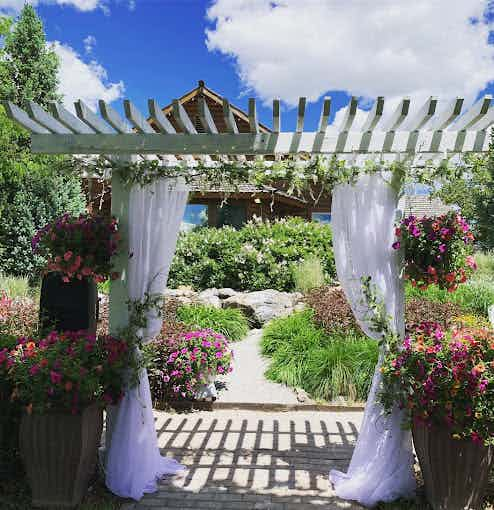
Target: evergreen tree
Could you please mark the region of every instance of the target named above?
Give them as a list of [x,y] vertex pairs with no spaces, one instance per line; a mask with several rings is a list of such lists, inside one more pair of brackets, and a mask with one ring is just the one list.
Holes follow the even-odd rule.
[[11,86],[3,86],[0,90],[5,94],[4,98],[12,101],[22,107],[28,100],[32,100],[44,107],[48,102],[59,98],[57,93],[59,60],[54,51],[47,47],[43,24],[31,5],[26,4],[22,10],[19,18],[12,31],[9,31],[5,38],[5,44],[3,50],[5,55],[4,64],[8,79]]
[[[85,199],[78,176],[61,174],[60,163],[65,158],[58,156],[36,155],[31,153],[29,133],[6,117],[5,109],[0,105],[0,273],[15,275],[26,275],[35,280],[45,262],[33,255],[30,240],[37,230],[65,212],[76,214],[85,210]],[[42,23],[31,6],[27,4],[22,11],[19,19],[13,27],[11,18],[0,17],[0,37],[5,43],[0,49],[0,99],[8,99],[22,107],[30,99],[45,107],[49,101],[59,99],[57,88],[58,59],[53,51],[48,49]]]

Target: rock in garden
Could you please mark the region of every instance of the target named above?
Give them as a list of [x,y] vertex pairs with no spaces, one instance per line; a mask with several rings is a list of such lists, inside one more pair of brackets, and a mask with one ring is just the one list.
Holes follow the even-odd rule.
[[224,308],[237,308],[243,311],[246,316],[252,320],[254,327],[260,327],[272,319],[288,315],[292,312],[297,303],[299,298],[298,294],[294,294],[276,291],[276,290],[269,289],[267,290],[245,293],[239,293],[224,300],[223,305]]

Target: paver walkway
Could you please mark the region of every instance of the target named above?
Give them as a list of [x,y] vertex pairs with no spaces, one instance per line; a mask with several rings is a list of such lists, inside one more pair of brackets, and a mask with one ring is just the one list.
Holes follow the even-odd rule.
[[356,510],[363,507],[336,499],[328,480],[328,473],[331,468],[347,469],[362,417],[362,412],[312,412],[298,411],[273,413],[239,410],[222,410],[211,412],[198,412],[185,415],[156,412],[159,443],[163,453],[176,459],[188,467],[188,471],[176,476],[165,478],[160,485],[159,492],[147,495],[138,503],[127,506],[136,510],[163,509],[271,510],[340,509]]
[[289,387],[269,381],[265,378],[264,373],[270,361],[260,355],[260,341],[262,334],[262,330],[251,330],[245,339],[232,345],[235,354],[233,373],[219,380],[226,385],[219,393],[218,402],[231,403],[289,404],[298,404],[295,393]]

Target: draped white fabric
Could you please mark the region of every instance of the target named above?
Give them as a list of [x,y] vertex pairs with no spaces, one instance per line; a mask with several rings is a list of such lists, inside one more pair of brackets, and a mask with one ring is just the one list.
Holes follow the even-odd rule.
[[[393,320],[395,329],[400,335],[404,335],[404,300],[402,282],[398,273],[399,269],[398,256],[391,246],[394,240],[394,224],[397,206],[397,194],[380,174],[362,175],[356,185],[338,185],[333,192],[332,215],[333,241],[337,275],[359,324],[369,337],[377,339],[379,335],[370,331],[366,318],[367,308],[362,301],[361,276],[370,276],[379,289],[387,309]],[[331,470],[330,477],[338,497],[357,501],[370,508],[380,501],[389,501],[413,495],[416,487],[412,469],[413,461],[411,433],[401,429],[402,413],[396,408],[391,415],[384,415],[376,398],[381,382],[380,366],[382,361],[380,356],[373,379],[360,433],[347,473]]]
[[[180,226],[187,202],[188,190],[181,180],[161,179],[143,187],[134,186],[130,192],[129,211],[129,240],[128,291],[131,300],[142,300],[147,292],[151,294],[162,294],[165,289],[170,265],[174,254]],[[184,468],[174,460],[161,456],[158,445],[152,408],[152,402],[147,373],[144,369],[140,374],[140,381],[138,386],[128,391],[121,402],[111,414],[110,425],[111,429],[107,435],[111,440],[106,461],[106,485],[114,494],[138,500],[147,492],[155,492],[157,479],[166,474],[172,474]],[[160,330],[162,321],[155,311],[148,315],[148,327],[141,334],[145,341],[151,340]]]

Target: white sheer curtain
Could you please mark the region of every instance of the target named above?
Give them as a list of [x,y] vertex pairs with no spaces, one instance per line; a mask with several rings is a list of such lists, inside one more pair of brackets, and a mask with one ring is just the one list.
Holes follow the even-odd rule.
[[[170,265],[174,254],[181,221],[183,217],[187,200],[188,190],[182,180],[162,179],[143,187],[135,185],[131,190],[129,208],[129,245],[128,288],[130,300],[142,300],[146,292],[162,294],[165,289]],[[111,439],[106,461],[106,485],[114,494],[138,500],[147,492],[155,492],[157,479],[166,474],[172,474],[184,468],[174,460],[161,456],[158,446],[149,383],[146,369],[140,373],[140,381],[138,386],[127,392],[120,404],[116,407],[109,421],[112,430],[107,434]],[[148,327],[141,334],[145,341],[151,340],[160,330],[162,321],[154,311],[148,318]]]
[[[399,267],[396,251],[391,248],[394,238],[394,224],[397,207],[397,194],[380,174],[363,175],[355,185],[338,185],[333,192],[332,215],[333,241],[338,278],[359,324],[369,337],[377,339],[378,335],[370,331],[365,319],[367,308],[362,302],[361,276],[370,276],[380,290],[388,312],[392,316],[395,329],[400,335],[404,335],[404,299],[402,283],[398,273]],[[358,440],[347,473],[331,470],[330,477],[338,497],[357,501],[370,508],[380,501],[389,501],[413,495],[415,488],[415,482],[412,469],[413,461],[411,433],[401,429],[402,413],[396,408],[391,415],[383,415],[382,408],[375,400],[381,381],[380,366],[382,361],[380,356],[373,379]]]

